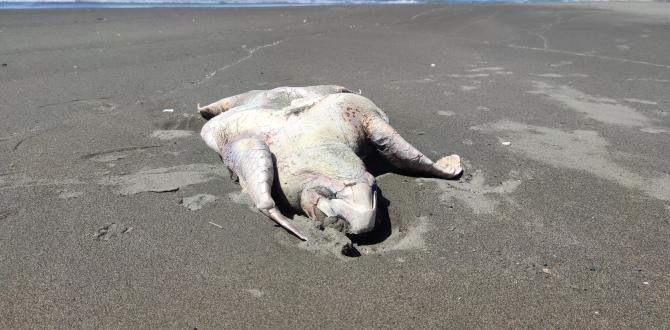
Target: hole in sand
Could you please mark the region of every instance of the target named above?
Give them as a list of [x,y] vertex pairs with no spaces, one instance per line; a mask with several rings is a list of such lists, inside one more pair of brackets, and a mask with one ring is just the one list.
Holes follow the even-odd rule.
[[[379,254],[388,251],[422,249],[426,246],[423,237],[429,228],[429,217],[422,216],[403,215],[399,208],[402,203],[395,204],[384,196],[382,188],[378,187],[377,195],[378,205],[376,224],[372,232],[358,235],[347,235],[333,228],[323,228],[321,223],[291,212],[284,203],[278,203],[282,213],[289,217],[293,217],[293,223],[298,227],[302,234],[307,236],[310,241],[298,243],[298,247],[314,252],[330,254],[340,257],[346,256],[351,257]],[[388,173],[393,173],[412,177],[411,174],[399,172],[392,167],[376,153],[371,153],[364,161],[368,171],[376,177]],[[295,242],[288,239],[286,235],[282,235],[279,241],[286,245],[295,246]],[[284,199],[280,192],[272,191],[276,201],[283,201]]]
[[[377,222],[373,231],[358,235],[347,235],[331,227],[324,228],[319,222],[300,215],[294,215],[292,222],[308,240],[297,244],[300,248],[317,253],[334,255],[342,258],[363,256],[383,253],[387,251],[421,249],[425,246],[423,236],[428,230],[428,217],[424,216],[414,217],[405,217],[397,210],[391,207],[391,202],[378,190],[378,205]],[[285,238],[289,236],[282,235],[281,242],[287,245],[295,245]]]
[[362,255],[380,254],[387,251],[402,250],[421,249],[425,247],[423,236],[428,230],[428,216],[403,216],[399,210],[392,206],[392,202],[384,198],[380,190],[378,193],[378,207],[377,222],[373,231],[359,235],[348,235],[354,245]]

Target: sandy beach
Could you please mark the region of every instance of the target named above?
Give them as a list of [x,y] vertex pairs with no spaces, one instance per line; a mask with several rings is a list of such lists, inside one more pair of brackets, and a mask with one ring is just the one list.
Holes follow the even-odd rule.
[[[0,328],[164,328],[187,329],[250,328],[666,328],[670,323],[670,3],[625,4],[586,5],[472,5],[185,9],[132,9],[2,10],[0,18]],[[361,256],[350,258],[311,248],[251,208],[217,157],[199,138],[202,123],[195,106],[249,90],[336,83],[361,92],[389,115],[392,124],[408,141],[434,159],[456,152],[464,159],[465,173],[458,181],[415,178],[391,172],[377,176],[388,223],[372,237],[357,243]]]

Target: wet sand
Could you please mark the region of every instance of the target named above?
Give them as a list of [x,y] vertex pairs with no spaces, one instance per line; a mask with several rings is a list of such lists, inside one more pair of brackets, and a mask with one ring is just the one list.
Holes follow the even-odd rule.
[[[670,95],[670,4],[390,6],[223,9],[65,10],[0,11],[0,328],[263,328],[274,327],[603,328],[661,328],[670,324]],[[404,137],[434,159],[453,152],[463,156],[467,173],[458,181],[423,179],[388,173],[378,175],[386,222],[373,237],[354,242],[362,256],[347,258],[307,246],[252,209],[215,155],[200,140],[195,106],[247,90],[336,83],[361,92],[383,108]]]

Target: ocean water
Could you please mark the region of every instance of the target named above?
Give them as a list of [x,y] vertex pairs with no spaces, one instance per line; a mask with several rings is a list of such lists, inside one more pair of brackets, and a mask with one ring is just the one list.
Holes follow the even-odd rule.
[[0,9],[63,8],[139,8],[162,7],[258,7],[291,6],[330,5],[351,5],[414,4],[459,3],[499,3],[503,2],[514,3],[539,2],[572,2],[580,0],[38,0],[34,1],[16,0],[0,0]]

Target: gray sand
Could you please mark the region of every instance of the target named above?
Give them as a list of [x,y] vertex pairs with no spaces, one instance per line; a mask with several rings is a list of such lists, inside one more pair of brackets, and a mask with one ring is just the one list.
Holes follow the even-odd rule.
[[[670,4],[664,3],[576,5],[482,5],[319,7],[234,9],[59,10],[0,11],[0,219],[0,328],[467,328],[663,328],[670,324],[670,93]],[[418,179],[391,173],[378,176],[382,214],[378,231],[367,237],[347,237],[331,228],[321,232],[314,223],[295,217],[315,238],[305,244],[253,209],[216,156],[197,136],[203,121],[195,114],[195,106],[250,89],[340,83],[372,99],[388,114],[393,125],[412,143],[434,159],[449,153],[460,153],[467,169],[461,180]],[[361,256],[340,257],[337,250],[351,242]],[[206,196],[226,196],[205,205]]]

